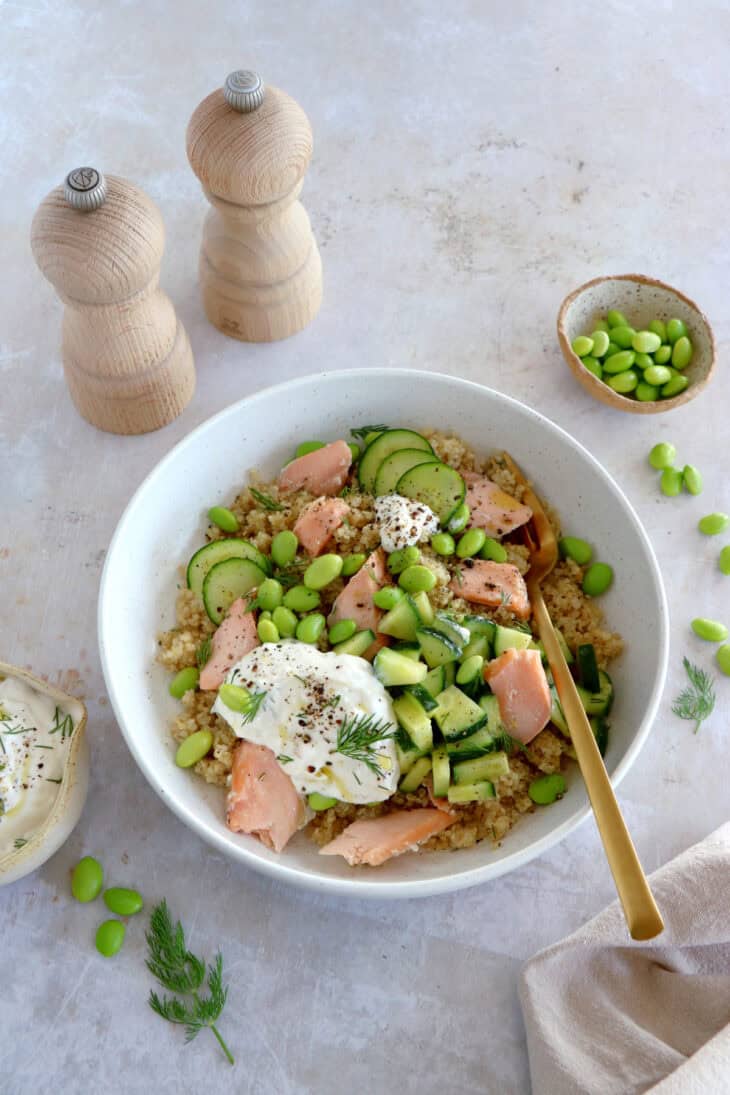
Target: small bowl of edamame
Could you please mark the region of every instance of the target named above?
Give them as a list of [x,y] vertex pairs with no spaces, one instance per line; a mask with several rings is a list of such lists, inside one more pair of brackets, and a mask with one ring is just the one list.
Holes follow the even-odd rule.
[[580,384],[595,398],[606,405],[628,413],[649,414],[661,413],[687,403],[702,391],[710,380],[715,364],[715,345],[711,325],[695,302],[666,283],[643,275],[628,274],[595,278],[570,293],[561,304],[557,320],[558,338],[565,361]]

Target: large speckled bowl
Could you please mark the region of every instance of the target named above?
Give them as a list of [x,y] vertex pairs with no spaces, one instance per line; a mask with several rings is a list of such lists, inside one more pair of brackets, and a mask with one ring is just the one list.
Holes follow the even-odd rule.
[[310,437],[349,438],[351,427],[383,422],[416,428],[436,427],[459,435],[482,456],[505,448],[532,479],[536,489],[560,511],[566,530],[587,530],[615,567],[616,580],[602,601],[609,625],[626,637],[627,653],[610,666],[616,689],[606,764],[615,785],[634,763],[654,719],[665,676],[668,642],[668,612],[658,566],[648,538],[630,504],[604,468],[577,441],[537,412],[497,392],[454,377],[406,370],[376,368],[313,375],[265,390],[235,404],[197,428],[162,460],[140,487],[121,518],[108,552],[99,599],[99,638],[104,675],[115,714],[133,756],[156,792],[187,826],[228,857],[276,878],[323,891],[373,898],[415,897],[452,890],[489,880],[520,866],[560,841],[591,813],[577,766],[566,772],[568,791],[561,801],[524,817],[496,849],[488,841],[463,850],[401,855],[378,868],[351,868],[339,857],[322,856],[304,833],[299,833],[279,856],[250,836],[231,833],[225,826],[225,793],[175,765],[175,746],[168,727],[181,706],[168,695],[169,676],[155,661],[157,632],[174,625],[178,568],[202,542],[207,509],[235,497],[252,468],[273,479],[299,443]]
[[[657,414],[681,406],[696,397],[707,385],[715,365],[715,345],[712,329],[706,317],[695,303],[681,292],[658,280],[641,275],[628,274],[597,278],[582,285],[565,298],[559,310],[557,322],[558,337],[565,361],[580,384],[597,400],[618,410],[638,414]],[[652,402],[642,402],[617,393],[587,370],[572,349],[572,342],[578,335],[590,333],[594,328],[595,322],[605,316],[610,309],[621,310],[636,330],[643,329],[653,319],[667,320],[676,316],[686,323],[694,348],[692,362],[682,373],[689,379],[689,386],[676,397]]]

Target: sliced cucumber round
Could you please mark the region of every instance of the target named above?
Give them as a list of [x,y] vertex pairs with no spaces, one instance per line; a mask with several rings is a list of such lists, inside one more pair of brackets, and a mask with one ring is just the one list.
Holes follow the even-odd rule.
[[271,573],[271,561],[246,540],[237,538],[225,538],[210,542],[193,554],[187,566],[187,586],[195,593],[202,594],[205,577],[213,566],[227,559],[236,558],[251,559],[266,575]]
[[220,623],[233,602],[259,586],[266,576],[263,570],[248,558],[229,558],[217,563],[210,568],[203,581],[202,592],[203,601],[207,614],[216,625]]
[[465,498],[466,488],[464,481],[459,473],[448,465],[437,461],[430,461],[415,466],[405,473],[398,481],[396,487],[397,493],[425,504],[437,515],[442,526],[446,525],[453,512],[461,505]]
[[[383,460],[377,471],[373,493],[378,497],[395,492],[398,481],[407,471],[416,466],[424,463],[425,449],[398,449]],[[436,456],[432,461],[438,463]]]
[[360,485],[363,490],[371,494],[375,492],[376,476],[382,462],[393,453],[402,449],[415,449],[420,450],[433,456],[433,451],[429,442],[419,434],[413,431],[402,429],[386,431],[378,435],[367,447],[361,457],[358,469],[358,476]]

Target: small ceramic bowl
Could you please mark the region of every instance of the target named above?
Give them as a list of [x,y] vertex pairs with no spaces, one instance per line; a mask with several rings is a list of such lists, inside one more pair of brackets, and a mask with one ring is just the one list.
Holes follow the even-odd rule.
[[[715,365],[715,345],[712,329],[706,317],[693,301],[677,290],[658,280],[641,275],[628,274],[596,278],[579,287],[565,298],[558,313],[557,328],[561,349],[567,364],[580,384],[595,398],[606,405],[622,411],[638,414],[657,414],[681,406],[696,397],[708,383]],[[622,311],[635,329],[643,329],[653,319],[668,320],[673,317],[681,318],[686,324],[693,346],[693,356],[690,365],[682,372],[689,380],[689,386],[676,397],[652,402],[644,402],[619,394],[587,370],[572,349],[572,342],[578,335],[591,333],[595,323],[611,309]]]
[[16,881],[38,868],[58,850],[68,837],[79,819],[86,799],[89,773],[89,751],[85,733],[87,717],[85,705],[76,698],[65,693],[22,669],[0,662],[0,678],[16,678],[67,708],[74,720],[75,727],[68,751],[59,791],[53,807],[47,819],[22,848],[0,855],[0,886]]

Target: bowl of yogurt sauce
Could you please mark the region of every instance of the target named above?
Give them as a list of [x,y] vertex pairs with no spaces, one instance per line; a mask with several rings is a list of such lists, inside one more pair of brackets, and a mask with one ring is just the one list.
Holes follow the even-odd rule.
[[0,662],[0,886],[15,881],[36,869],[56,852],[71,833],[82,812],[88,788],[89,756],[85,732],[87,713],[82,702],[22,669]]

